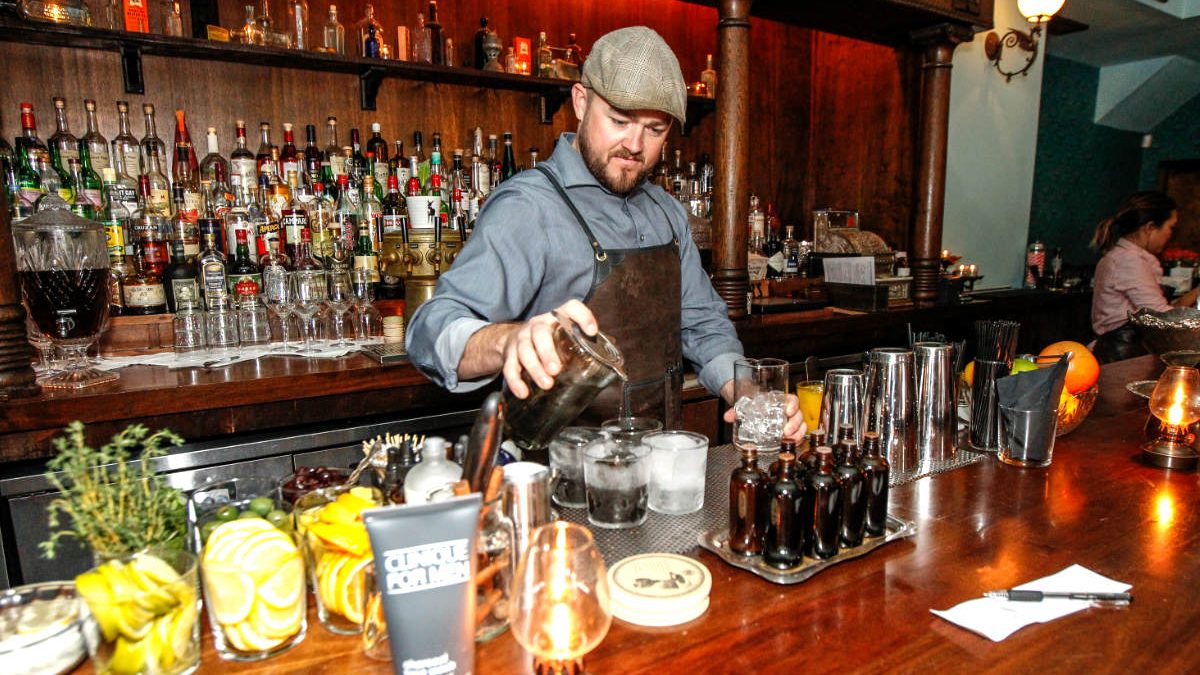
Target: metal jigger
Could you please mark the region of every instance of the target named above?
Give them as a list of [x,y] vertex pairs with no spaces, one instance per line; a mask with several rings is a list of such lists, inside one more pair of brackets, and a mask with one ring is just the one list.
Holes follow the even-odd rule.
[[1159,378],[1149,400],[1149,409],[1153,416],[1147,424],[1147,431],[1151,433],[1154,422],[1159,425],[1155,438],[1142,446],[1142,459],[1150,465],[1173,470],[1196,470],[1200,462],[1200,455],[1191,445],[1195,437],[1187,428],[1200,418],[1200,372],[1196,368],[1181,366],[1169,366]]

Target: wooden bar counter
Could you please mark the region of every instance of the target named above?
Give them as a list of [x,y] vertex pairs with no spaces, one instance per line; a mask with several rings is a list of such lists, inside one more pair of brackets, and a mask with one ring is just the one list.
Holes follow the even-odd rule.
[[[1187,648],[1200,624],[1200,560],[1196,555],[1196,533],[1200,531],[1200,481],[1194,473],[1171,473],[1136,462],[1147,410],[1145,402],[1124,390],[1127,382],[1154,378],[1162,368],[1152,356],[1104,366],[1097,406],[1082,427],[1057,442],[1052,465],[1046,470],[1018,469],[989,460],[894,489],[891,511],[918,524],[917,535],[833,567],[798,585],[778,586],[731,567],[706,552],[693,552],[714,575],[709,611],[689,624],[666,629],[640,628],[615,619],[607,638],[586,660],[593,673],[855,672],[972,671],[1035,672],[1197,672],[1200,656]],[[1134,604],[1124,609],[1090,609],[1047,624],[1029,626],[998,644],[948,623],[928,612],[1054,573],[1074,562],[1133,586]],[[356,639],[331,635],[317,624],[312,612],[307,640],[285,655],[250,665],[219,660],[206,633],[201,673],[296,673],[390,672],[390,665],[365,658]],[[475,672],[485,675],[528,672],[528,658],[509,633],[477,648]]]

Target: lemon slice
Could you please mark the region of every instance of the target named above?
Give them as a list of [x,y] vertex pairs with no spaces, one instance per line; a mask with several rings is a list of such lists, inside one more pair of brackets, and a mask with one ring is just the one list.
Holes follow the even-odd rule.
[[368,565],[373,564],[373,557],[353,561],[344,566],[338,575],[337,584],[335,588],[338,592],[338,604],[344,617],[353,623],[361,624],[363,620],[364,586],[364,570]]
[[75,580],[76,589],[85,600],[92,614],[96,619],[106,641],[113,641],[117,636],[119,631],[116,617],[117,607],[112,596],[111,589],[101,574],[96,571],[89,571],[77,576]]
[[152,628],[155,616],[129,600],[115,606],[116,625],[119,633],[129,640],[138,641],[146,637]]
[[320,511],[319,520],[322,523],[349,525],[355,525],[358,521],[359,511],[340,500],[325,505]]
[[203,559],[218,562],[234,562],[238,561],[233,556],[234,551],[251,536],[255,534],[278,530],[264,520],[259,518],[234,520],[224,523],[212,531],[204,550]]
[[236,633],[240,641],[244,646],[244,651],[268,651],[279,645],[284,640],[276,638],[270,638],[262,635],[255,631],[248,622],[229,628],[229,632]]
[[237,550],[236,560],[258,583],[270,577],[288,561],[299,557],[299,552],[293,541],[278,529],[274,533],[257,535]]
[[354,496],[371,504],[368,508],[372,508],[378,505],[376,501],[375,492],[371,488],[362,486],[355,486],[346,493]]
[[198,611],[195,603],[184,603],[173,615],[174,619],[171,625],[170,641],[166,645],[174,655],[177,660],[186,662],[193,658],[193,652],[197,645],[195,628],[198,616]]
[[337,497],[336,503],[341,504],[355,513],[356,517],[360,516],[361,512],[366,509],[373,508],[378,505],[371,499],[369,494],[365,498],[356,494],[352,491],[341,494]]
[[169,671],[176,659],[171,643],[171,630],[174,620],[174,614],[166,614],[155,620],[153,629],[146,639],[152,654],[157,655],[158,662],[164,671]]
[[254,632],[266,638],[280,641],[293,636],[299,631],[304,617],[304,607],[302,603],[295,603],[292,607],[281,609],[274,608],[259,602],[251,614],[248,622]]
[[150,651],[150,640],[130,640],[123,637],[117,637],[109,665],[108,672],[118,675],[132,675],[147,670],[154,670],[153,665],[150,669],[145,669]]
[[370,541],[364,526],[357,523],[349,525],[345,524],[322,523],[314,523],[309,530],[310,534],[315,535],[328,545],[339,549],[357,557],[367,554],[370,550]]
[[284,609],[292,607],[298,604],[305,590],[304,567],[301,557],[297,553],[277,567],[275,573],[258,585],[257,591],[260,599],[268,606],[279,609]]
[[112,597],[114,601],[120,601],[131,597],[138,590],[125,572],[123,564],[118,561],[112,560],[100,566],[96,570],[101,575],[108,586]]
[[255,600],[255,587],[253,579],[238,567],[216,563],[205,563],[203,567],[204,582],[207,601],[218,623],[223,625],[236,624],[246,619],[253,607]]
[[338,603],[337,582],[339,573],[344,566],[354,560],[342,554],[328,554],[335,557],[324,568],[319,579],[319,590],[322,602],[326,610],[344,616],[344,612]]

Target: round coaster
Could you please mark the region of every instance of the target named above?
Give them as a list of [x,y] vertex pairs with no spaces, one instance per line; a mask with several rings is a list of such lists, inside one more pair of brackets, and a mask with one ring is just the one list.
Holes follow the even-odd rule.
[[667,553],[650,553],[628,557],[616,563],[608,571],[612,612],[615,617],[637,625],[662,627],[685,623],[702,615],[708,609],[712,578],[706,566],[693,558]]

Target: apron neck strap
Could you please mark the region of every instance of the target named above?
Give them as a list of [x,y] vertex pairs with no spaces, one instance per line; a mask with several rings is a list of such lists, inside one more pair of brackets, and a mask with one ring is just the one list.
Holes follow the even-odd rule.
[[551,185],[558,193],[573,214],[593,249],[596,262],[603,262],[607,260],[607,253],[600,244],[588,226],[584,218],[567,194],[562,185],[550,170],[543,165],[537,165],[535,169],[545,175]]

